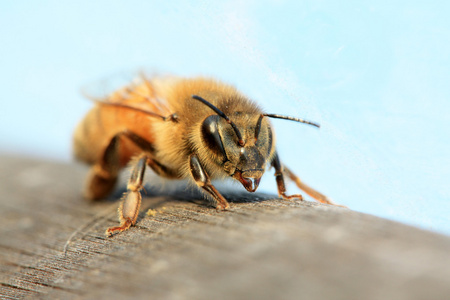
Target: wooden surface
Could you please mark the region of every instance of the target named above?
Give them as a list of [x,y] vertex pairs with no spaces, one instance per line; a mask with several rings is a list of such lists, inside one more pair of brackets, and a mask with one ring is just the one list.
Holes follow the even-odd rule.
[[[259,194],[253,195],[246,193],[232,196],[235,201],[229,212],[217,212],[198,201],[187,201],[182,192],[175,196],[157,196],[144,198],[138,224],[129,231],[111,238],[104,237],[104,229],[117,223],[116,209],[119,203],[112,200],[93,204],[83,201],[80,195],[85,169],[77,165],[66,165],[4,156],[0,156],[0,299],[38,298],[51,299],[368,299],[450,299],[450,238],[349,210],[310,202],[290,202]],[[65,256],[62,249],[72,234],[73,238]],[[152,208],[153,216],[145,214]]]

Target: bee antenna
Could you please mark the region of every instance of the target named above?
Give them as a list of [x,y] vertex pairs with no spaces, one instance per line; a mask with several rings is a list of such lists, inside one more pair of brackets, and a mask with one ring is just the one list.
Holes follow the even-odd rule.
[[206,105],[217,113],[217,115],[218,115],[226,120],[228,124],[230,124],[235,132],[238,139],[238,142],[240,146],[244,146],[245,145],[245,141],[244,141],[240,132],[236,125],[228,118],[228,116],[215,106],[203,98],[197,95],[192,95],[192,98],[201,102]]
[[257,124],[255,130],[255,138],[257,141],[259,134],[263,117],[277,118],[282,119],[294,121],[298,122],[303,123],[314,126],[318,128],[320,128],[320,124],[316,123],[302,119],[293,117],[280,115],[276,114],[261,114],[259,118],[258,119]]

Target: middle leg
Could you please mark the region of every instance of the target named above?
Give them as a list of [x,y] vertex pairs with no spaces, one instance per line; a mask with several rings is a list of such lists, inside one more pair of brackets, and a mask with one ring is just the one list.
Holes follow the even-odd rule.
[[143,187],[143,181],[146,165],[148,158],[146,155],[142,155],[137,161],[133,168],[129,181],[127,185],[127,191],[124,195],[124,199],[122,203],[119,208],[119,214],[120,226],[111,227],[106,230],[106,235],[111,237],[114,233],[126,230],[131,226],[135,224],[136,222],[140,207],[142,197],[140,191]]

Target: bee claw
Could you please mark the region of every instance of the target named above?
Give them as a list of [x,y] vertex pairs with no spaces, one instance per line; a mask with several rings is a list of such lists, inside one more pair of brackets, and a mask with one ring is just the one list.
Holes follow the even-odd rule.
[[301,194],[287,195],[283,193],[283,194],[279,195],[282,196],[280,197],[287,200],[296,199],[300,201],[303,201],[304,199],[302,195]]
[[126,219],[120,226],[112,227],[108,228],[105,232],[105,233],[107,237],[111,237],[116,234],[126,230],[130,228],[133,223],[130,219]]
[[216,211],[226,211],[230,209],[230,206],[227,202],[226,205],[222,204],[223,203],[218,203],[216,206]]

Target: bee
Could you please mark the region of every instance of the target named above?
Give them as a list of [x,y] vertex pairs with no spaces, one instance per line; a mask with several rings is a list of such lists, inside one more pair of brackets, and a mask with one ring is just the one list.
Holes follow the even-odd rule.
[[212,202],[218,210],[227,210],[230,206],[228,202],[214,186],[210,180],[231,178],[241,183],[248,192],[255,192],[267,167],[273,166],[279,195],[283,199],[303,199],[301,195],[286,195],[285,176],[294,182],[300,188],[319,202],[333,204],[327,197],[303,183],[291,170],[282,164],[275,148],[275,135],[269,118],[277,118],[299,122],[319,127],[316,123],[293,117],[266,113],[256,104],[232,86],[213,79],[201,78],[156,77],[149,79],[142,76],[139,81],[130,84],[102,98],[95,99],[95,105],[79,124],[74,133],[74,152],[76,159],[91,165],[85,184],[84,197],[93,200],[101,199],[109,195],[115,187],[119,172],[131,162],[131,173],[119,212],[120,225],[106,229],[107,236],[126,230],[136,223],[141,203],[144,175],[147,165],[159,176],[169,179],[186,179],[194,183]]

